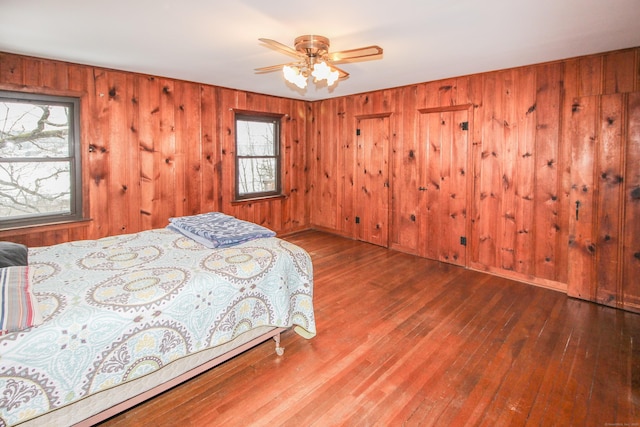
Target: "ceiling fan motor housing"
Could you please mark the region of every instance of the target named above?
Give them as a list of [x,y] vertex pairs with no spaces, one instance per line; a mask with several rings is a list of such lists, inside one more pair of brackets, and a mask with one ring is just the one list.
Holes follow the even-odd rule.
[[328,53],[330,44],[329,39],[323,36],[313,35],[304,35],[296,38],[294,42],[295,50],[309,57],[322,57]]

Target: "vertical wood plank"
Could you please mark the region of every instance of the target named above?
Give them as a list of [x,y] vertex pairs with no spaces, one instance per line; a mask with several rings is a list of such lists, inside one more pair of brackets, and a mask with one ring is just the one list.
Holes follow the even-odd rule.
[[200,200],[200,211],[205,212],[220,211],[215,202],[216,198],[216,172],[215,174],[217,159],[214,139],[215,137],[215,124],[214,107],[215,103],[214,90],[207,86],[199,85],[200,99],[200,107],[199,111],[200,117],[199,131],[200,135],[200,147],[197,154],[194,151],[193,156],[199,155],[200,167],[200,193],[198,196]]
[[331,113],[331,103],[323,103],[318,109],[316,116],[318,124],[316,130],[315,137],[317,138],[315,160],[317,168],[315,178],[316,200],[314,212],[312,212],[311,220],[323,227],[339,230],[341,226],[336,220],[336,216],[338,211],[337,176],[339,172],[337,169],[337,148],[338,138],[332,137],[332,130],[336,120],[336,115]]
[[126,117],[128,121],[127,151],[128,160],[127,181],[126,187],[122,189],[128,194],[127,199],[127,220],[128,228],[126,232],[134,232],[142,229],[142,223],[139,203],[141,199],[140,174],[140,154],[139,143],[140,121],[139,96],[139,81],[138,76],[128,73],[126,73],[126,98],[124,101],[127,106]]
[[453,106],[457,104],[458,94],[457,89],[458,91],[457,84],[458,80],[454,78],[440,81],[438,89],[438,107],[444,107]]
[[558,280],[564,283],[569,283],[570,247],[572,229],[571,220],[575,213],[575,205],[571,199],[573,190],[572,183],[572,146],[571,142],[574,134],[572,119],[574,107],[574,100],[580,97],[579,81],[580,71],[580,63],[579,59],[563,62],[563,73],[561,99],[559,120],[560,124],[560,140],[558,144],[558,152],[560,179],[559,186],[559,203],[558,207],[559,235],[562,250],[558,254],[559,275]]
[[93,75],[95,90],[94,103],[91,115],[90,137],[88,163],[90,180],[87,184],[91,196],[89,217],[95,220],[90,223],[89,234],[97,238],[109,235],[110,220],[108,179],[109,175],[109,147],[107,139],[110,131],[109,98],[109,84],[107,71],[94,70]]
[[25,78],[23,74],[24,63],[26,59],[17,55],[0,52],[0,83],[7,85],[20,85],[25,84]]
[[398,138],[391,148],[393,165],[390,171],[392,177],[391,181],[393,208],[391,217],[390,230],[392,237],[391,241],[404,251],[412,253],[418,253],[418,243],[421,233],[418,227],[418,213],[422,210],[419,190],[418,192],[420,172],[419,168],[422,162],[418,160],[421,152],[418,148],[417,142],[422,140],[415,120],[419,115],[416,110],[417,85],[402,89],[399,111],[402,111],[400,130],[402,137]]
[[502,229],[500,225],[504,219],[499,217],[503,214],[502,199],[502,172],[501,167],[503,156],[502,149],[504,145],[505,126],[503,98],[504,84],[504,73],[493,73],[486,76],[483,87],[483,118],[481,124],[483,145],[480,164],[478,169],[479,177],[478,212],[476,221],[477,233],[477,247],[478,255],[475,261],[484,266],[504,266],[503,262],[497,253],[503,240],[500,237]]
[[184,198],[184,187],[178,187],[180,181],[177,176],[177,172],[181,167],[180,163],[182,159],[176,159],[175,111],[175,81],[163,78],[157,79],[159,94],[159,127],[157,131],[158,149],[154,154],[154,164],[158,168],[159,176],[154,184],[158,187],[156,193],[158,197],[154,201],[154,207],[156,214],[153,219],[153,228],[161,228],[167,226],[169,217],[178,216],[178,206]]
[[22,62],[22,68],[23,84],[28,87],[43,87],[43,61],[35,58],[25,58]]
[[468,146],[470,151],[468,164],[469,172],[471,176],[468,181],[467,230],[466,236],[468,245],[466,250],[468,266],[477,266],[480,258],[480,226],[479,228],[482,175],[483,152],[484,148],[483,144],[484,104],[483,97],[484,91],[485,77],[480,75],[470,78],[469,85],[468,96],[472,106],[472,112],[470,118],[470,138]]
[[108,235],[115,235],[124,233],[129,231],[128,222],[129,213],[128,206],[134,203],[129,198],[129,189],[132,185],[129,179],[129,172],[132,166],[129,162],[129,139],[130,133],[127,120],[130,95],[127,90],[127,76],[119,72],[110,71],[105,73],[106,93],[101,91],[104,102],[103,107],[104,116],[108,125],[103,136],[105,153],[108,157],[108,173],[104,179],[107,187],[106,200],[101,200],[102,204],[101,208],[109,211]]
[[634,49],[619,51],[608,53],[603,56],[603,95],[630,92],[634,91],[637,80],[636,53]]
[[140,211],[141,227],[145,230],[152,229],[155,223],[157,191],[156,183],[159,173],[156,166],[155,155],[159,141],[157,131],[160,125],[160,104],[158,84],[155,78],[141,76],[137,79],[138,87],[138,113],[140,122],[137,143],[137,147],[139,151]]
[[67,71],[68,67],[67,63],[58,61],[48,61],[44,60],[41,64],[41,71],[42,75],[41,80],[41,86],[58,90],[67,90],[69,86],[68,75]]
[[608,305],[616,306],[617,302],[620,264],[619,250],[621,241],[621,213],[624,177],[622,164],[625,144],[622,138],[624,122],[623,113],[623,98],[619,95],[602,96],[599,121],[600,135],[597,157],[597,179],[595,183],[597,190],[596,196],[597,216],[595,220],[597,224],[596,247],[596,301]]
[[567,228],[559,214],[560,205],[562,200],[561,175],[563,167],[559,151],[560,113],[562,64],[551,64],[539,67],[536,71],[536,84],[537,88],[535,116],[536,120],[535,145],[531,154],[535,164],[535,185],[533,189],[534,205],[533,209],[535,234],[533,240],[534,252],[532,261],[534,265],[533,275],[539,277],[551,280],[561,280],[559,270],[562,266],[560,255],[564,250],[566,242],[561,240],[561,230]]
[[356,141],[357,124],[353,110],[355,102],[354,98],[342,98],[332,102],[331,114],[334,116],[330,119],[336,124],[332,127],[335,139],[334,143],[339,146],[336,158],[336,172],[339,176],[339,184],[336,189],[337,195],[337,203],[336,222],[340,231],[346,235],[355,237],[359,227],[355,222],[355,218],[363,207],[358,204],[356,176],[359,172],[356,165],[358,149]]
[[636,311],[640,311],[640,196],[640,92],[629,94],[627,113],[626,146],[626,167],[624,189],[624,227],[622,253],[622,301],[625,308]]
[[603,58],[600,54],[595,56],[589,56],[577,59],[578,65],[578,72],[575,76],[577,81],[570,83],[574,83],[578,85],[576,93],[569,95],[572,96],[589,96],[601,94],[603,90]]
[[514,245],[514,269],[519,273],[528,276],[533,275],[535,262],[532,249],[535,243],[534,205],[534,193],[537,180],[535,165],[535,159],[537,154],[535,150],[535,141],[537,118],[536,69],[529,67],[519,69],[515,75],[516,85],[515,114],[517,138],[517,145],[514,162],[515,166],[513,187],[514,191],[515,234]]
[[181,142],[180,150],[182,154],[183,171],[178,171],[178,176],[183,176],[183,181],[180,185],[185,187],[182,215],[192,215],[203,212],[202,202],[202,138],[200,125],[202,122],[200,96],[201,89],[198,85],[183,83],[176,89],[176,140]]
[[499,182],[494,180],[493,192],[500,195],[501,203],[501,210],[493,213],[499,218],[497,222],[497,244],[500,269],[508,271],[516,271],[515,243],[517,234],[516,223],[516,185],[518,133],[516,116],[517,94],[516,70],[499,73],[499,80],[501,87],[500,109],[496,111],[496,116],[502,123],[502,129],[499,135],[493,135],[498,139],[494,152],[500,160],[494,173],[499,176]]

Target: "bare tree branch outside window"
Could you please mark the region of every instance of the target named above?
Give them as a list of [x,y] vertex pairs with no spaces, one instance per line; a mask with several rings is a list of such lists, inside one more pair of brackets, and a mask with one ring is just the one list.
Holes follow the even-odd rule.
[[272,119],[266,119],[262,117],[241,117],[236,119],[236,145],[237,155],[236,171],[237,197],[241,198],[277,194],[280,187],[278,182],[279,176],[278,172],[279,164],[279,136],[278,122]]
[[41,102],[31,99],[22,100],[5,97],[0,92],[0,223],[50,215],[68,215],[74,213],[74,186],[75,156],[73,122],[73,106],[62,102]]

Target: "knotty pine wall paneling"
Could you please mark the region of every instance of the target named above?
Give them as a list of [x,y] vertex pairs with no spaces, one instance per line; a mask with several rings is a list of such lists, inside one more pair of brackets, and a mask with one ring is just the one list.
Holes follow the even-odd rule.
[[[534,227],[534,190],[536,177],[534,169],[538,155],[535,150],[536,110],[536,80],[535,69],[529,67],[493,73],[485,76],[482,118],[475,123],[482,128],[482,154],[476,169],[480,178],[474,197],[475,202],[476,234],[472,236],[472,242],[478,245],[471,259],[471,265],[477,268],[495,268],[505,272],[512,272],[523,277],[533,277],[535,258],[531,249],[539,231]],[[553,165],[554,159],[546,159]]]
[[[308,193],[306,138],[306,119],[308,108],[307,102],[251,93],[165,78],[4,53],[0,53],[0,89],[73,96],[81,98],[81,123],[83,182],[86,222],[0,231],[0,239],[21,242],[33,247],[81,239],[90,239],[166,226],[170,217],[218,210],[266,225],[281,234],[309,227],[305,199]],[[233,203],[233,109],[282,114],[283,197],[255,202]]]
[[[574,99],[620,94],[626,96],[618,130],[625,134],[626,149],[596,162],[612,162],[624,176],[617,198],[620,204],[616,220],[595,212],[590,228],[598,235],[602,221],[609,220],[619,229],[618,246],[616,304],[638,304],[638,290],[628,278],[638,276],[638,174],[638,141],[637,94],[640,89],[639,47],[524,67],[466,76],[314,102],[295,101],[217,87],[10,54],[0,53],[0,88],[81,96],[83,152],[86,208],[93,220],[89,223],[0,232],[0,238],[39,245],[163,226],[171,215],[219,210],[270,226],[282,233],[310,226],[356,238],[355,213],[355,128],[358,116],[389,114],[390,219],[389,247],[417,254],[425,253],[426,238],[420,220],[419,109],[470,105],[468,142],[467,267],[565,291],[569,281],[569,227],[574,211],[570,198],[577,165],[572,164],[570,121]],[[263,202],[232,203],[232,109],[278,112],[283,115],[284,198]],[[597,118],[600,133],[604,122]]]
[[[309,178],[324,189],[312,188],[311,225],[353,237],[353,227],[341,226],[340,219],[356,215],[347,194],[335,197],[331,186],[340,184],[331,175],[337,170],[345,176],[344,192],[349,190],[349,166],[352,162],[351,152],[345,152],[342,165],[336,154],[316,156],[323,150],[332,149],[327,146],[333,134],[338,139],[344,134],[328,117],[339,112],[346,118],[365,112],[372,114],[391,112],[390,172],[391,182],[390,248],[427,256],[429,227],[421,223],[420,164],[419,109],[470,105],[470,133],[467,162],[469,177],[467,211],[467,267],[566,292],[569,279],[569,239],[570,217],[576,213],[570,205],[571,175],[579,165],[572,164],[570,132],[567,127],[571,112],[563,107],[577,97],[633,93],[640,89],[639,48],[634,48],[565,60],[431,82],[318,102],[313,106],[318,133],[311,133],[309,144],[315,163]],[[637,222],[632,185],[627,183],[617,199],[625,200],[613,224]],[[635,272],[637,258],[632,241],[640,240],[637,228],[625,226],[633,235],[624,237],[623,261],[618,270]],[[615,163],[627,176],[634,163],[634,128],[628,128],[627,152],[605,161]],[[334,206],[339,210],[338,219],[321,213],[324,205]],[[606,218],[594,216],[591,226],[597,230]],[[627,283],[618,286],[617,302],[629,287]],[[609,259],[612,249],[600,255],[602,259]],[[380,99],[398,99],[391,106]],[[350,106],[343,114],[336,104]],[[630,290],[626,300],[631,300],[637,292]],[[631,127],[632,120],[630,115],[624,122]]]

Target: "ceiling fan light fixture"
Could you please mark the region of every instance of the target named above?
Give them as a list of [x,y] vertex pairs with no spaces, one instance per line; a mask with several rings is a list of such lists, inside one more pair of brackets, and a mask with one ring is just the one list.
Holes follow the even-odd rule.
[[330,67],[323,61],[314,64],[313,69],[312,76],[315,77],[315,82],[322,80],[327,80],[328,86],[332,86],[339,78],[339,72],[334,70]]
[[300,67],[284,65],[283,68],[283,74],[285,79],[289,82],[295,85],[301,89],[305,88],[307,84],[307,77],[301,72]]
[[271,39],[261,38],[259,40],[273,48],[296,58],[296,61],[287,64],[264,67],[255,69],[256,72],[263,73],[270,72],[282,69],[285,80],[301,89],[306,89],[309,76],[314,76],[316,84],[326,79],[328,88],[332,86],[340,79],[346,79],[350,74],[335,65],[337,63],[358,60],[382,55],[383,51],[381,47],[375,45],[329,53],[329,39],[323,36],[313,35],[305,35],[296,38],[294,42],[294,48]]

